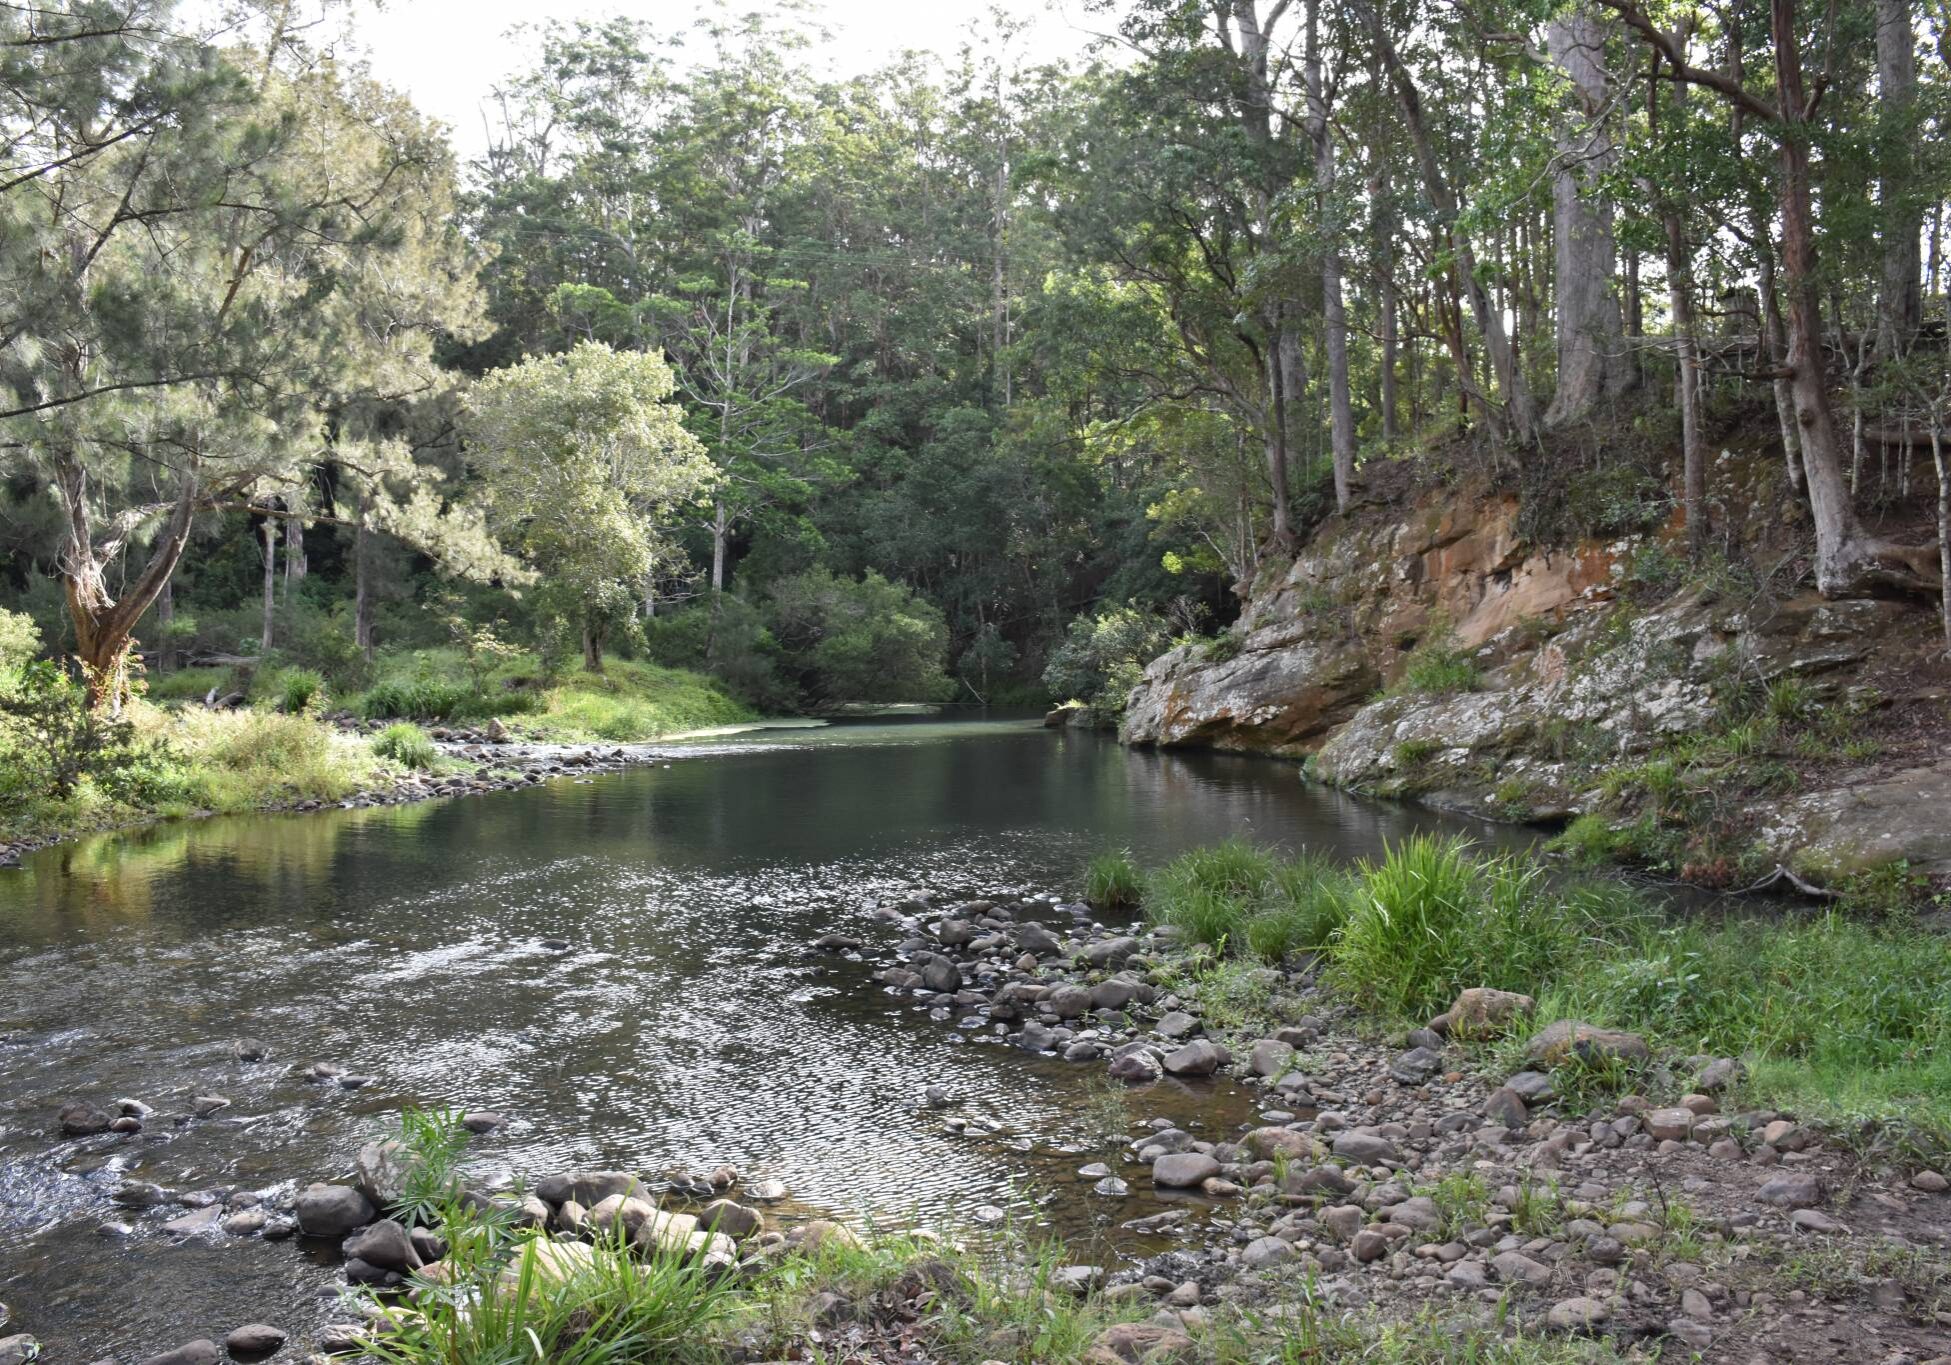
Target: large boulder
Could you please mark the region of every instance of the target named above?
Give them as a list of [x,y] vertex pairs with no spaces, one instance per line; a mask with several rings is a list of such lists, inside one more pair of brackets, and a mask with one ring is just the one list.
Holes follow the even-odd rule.
[[1207,1039],[1197,1039],[1167,1054],[1163,1059],[1163,1070],[1175,1076],[1200,1077],[1211,1076],[1230,1059],[1225,1049]]
[[302,1190],[294,1199],[294,1210],[301,1231],[310,1237],[340,1238],[374,1220],[378,1212],[362,1192],[349,1186],[315,1183]]
[[1221,1164],[1209,1154],[1195,1152],[1181,1152],[1159,1156],[1153,1165],[1153,1183],[1160,1188],[1192,1188],[1219,1174]]
[[1305,1134],[1284,1127],[1268,1126],[1254,1129],[1243,1136],[1242,1144],[1255,1159],[1268,1160],[1279,1158],[1288,1160],[1313,1159],[1321,1153],[1318,1145]]
[[558,1206],[572,1200],[588,1210],[613,1195],[625,1195],[641,1190],[641,1181],[633,1173],[618,1171],[577,1171],[543,1178],[536,1183],[535,1194],[549,1204]]
[[112,1116],[98,1106],[88,1102],[75,1102],[65,1106],[59,1111],[58,1120],[62,1133],[67,1136],[91,1136],[108,1131],[113,1120]]
[[1485,987],[1472,987],[1462,991],[1447,1011],[1430,1022],[1433,1029],[1452,1038],[1463,1040],[1491,1038],[1503,1034],[1519,1019],[1528,1018],[1535,1012],[1536,1002],[1531,996]]
[[424,1264],[406,1228],[396,1220],[384,1219],[373,1223],[345,1240],[343,1251],[348,1258],[355,1258],[387,1270],[404,1273],[419,1269]]
[[354,1160],[354,1187],[378,1209],[390,1208],[400,1203],[408,1176],[410,1157],[402,1143],[391,1139],[369,1142],[361,1147]]
[[1249,631],[1241,652],[1229,660],[1209,660],[1199,645],[1177,647],[1151,663],[1127,700],[1123,737],[1133,745],[1192,746],[1288,754],[1304,753],[1319,746],[1321,739],[1356,712],[1382,682],[1359,641],[1296,639],[1292,630]]

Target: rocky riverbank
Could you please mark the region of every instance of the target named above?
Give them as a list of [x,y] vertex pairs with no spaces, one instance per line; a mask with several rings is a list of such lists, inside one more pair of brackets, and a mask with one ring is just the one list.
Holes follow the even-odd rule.
[[1127,702],[1122,737],[1136,746],[1207,747],[1305,759],[1312,777],[1356,792],[1415,800],[1492,819],[1557,823],[1589,815],[1586,848],[1716,886],[1743,885],[1784,866],[1829,887],[1881,868],[1951,878],[1951,829],[1936,813],[1951,790],[1951,675],[1930,602],[1897,598],[1826,601],[1803,583],[1807,538],[1773,461],[1724,454],[1714,467],[1714,498],[1726,508],[1727,543],[1708,563],[1688,565],[1671,524],[1619,536],[1547,541],[1527,532],[1519,498],[1484,486],[1447,487],[1371,500],[1320,524],[1292,562],[1265,565],[1236,627],[1221,639],[1180,645],[1151,663]]
[[[1170,1247],[1128,1259],[1076,1246],[1031,1289],[986,1291],[1059,1295],[1105,1318],[1074,1351],[1041,1356],[992,1337],[977,1355],[943,1345],[941,1304],[962,1272],[933,1268],[884,1285],[821,1284],[807,1323],[742,1327],[722,1343],[726,1361],[796,1359],[839,1340],[860,1360],[1073,1359],[1098,1364],[1224,1359],[1223,1343],[1317,1332],[1375,1333],[1421,1325],[1476,1341],[1531,1340],[1534,1360],[1585,1359],[1586,1345],[1634,1358],[1760,1361],[1943,1362],[1951,1320],[1951,1202],[1943,1175],[1897,1145],[1865,1145],[1751,1103],[1743,1058],[1668,1055],[1636,1035],[1564,1022],[1533,1031],[1528,997],[1475,989],[1406,1037],[1385,1038],[1323,989],[1309,966],[1240,967],[1183,950],[1165,930],[1100,925],[1085,906],[1038,898],[914,898],[879,906],[862,932],[822,936],[808,950],[877,964],[882,988],[929,1019],[992,1046],[1061,1057],[1109,1096],[1116,1139],[1075,1169],[1077,1196],[1114,1207],[1146,1190],[1167,1204],[1129,1229]],[[263,1320],[144,1359],[143,1365],[197,1365],[282,1347],[285,1332],[317,1354],[358,1353],[372,1334],[398,1330],[410,1281],[440,1280],[448,1250],[438,1228],[413,1224],[406,1148],[383,1139],[364,1146],[349,1173],[319,1182],[316,1170],[267,1188],[175,1191],[126,1180],[103,1236],[294,1242],[313,1256],[335,1253],[349,1299],[322,1329],[293,1330],[268,1303]],[[722,1167],[663,1171],[562,1170],[520,1186],[494,1182],[460,1195],[478,1213],[542,1237],[550,1275],[574,1272],[611,1238],[640,1251],[676,1247],[748,1285],[798,1253],[858,1246],[859,1235],[828,1212],[791,1206],[780,1183]],[[77,1099],[49,1119],[64,1135],[128,1142],[149,1127],[206,1123],[228,1106],[212,1093],[165,1114],[138,1100]],[[937,1086],[913,1098],[918,1111],[954,1132],[969,1127],[981,1099]],[[1211,1102],[1216,1079],[1258,1095],[1255,1118],[1236,1127]],[[319,1087],[360,1090],[374,1079],[303,1061],[292,1074]],[[478,1111],[457,1119],[489,1155],[505,1117]],[[1002,1211],[978,1206],[948,1235],[982,1241]],[[19,1336],[0,1341],[0,1362],[31,1359]],[[243,1038],[234,1056],[263,1064],[265,1045]]]

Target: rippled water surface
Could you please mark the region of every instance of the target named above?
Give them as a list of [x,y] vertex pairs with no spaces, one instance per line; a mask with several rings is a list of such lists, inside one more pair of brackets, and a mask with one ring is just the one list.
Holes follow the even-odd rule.
[[[866,908],[913,893],[1074,892],[1081,860],[1104,847],[1130,847],[1145,863],[1233,833],[1358,856],[1439,818],[1347,799],[1300,782],[1293,766],[1246,758],[1128,753],[1098,736],[1045,732],[1033,722],[987,720],[775,730],[668,747],[668,764],[588,780],[408,807],[183,823],[49,850],[0,877],[0,1296],[61,1360],[141,1356],[259,1319],[302,1330],[321,1318],[334,1276],[329,1253],[249,1239],[169,1240],[162,1213],[118,1210],[108,1196],[130,1178],[181,1190],[263,1189],[332,1176],[406,1104],[503,1109],[516,1122],[474,1146],[481,1176],[537,1175],[579,1163],[658,1170],[728,1161],[787,1181],[796,1207],[863,1219],[956,1222],[981,1203],[1006,1206],[1083,1244],[1160,1205],[1138,1179],[1128,1200],[1103,1200],[1069,1177],[1077,1164],[1091,1072],[993,1045],[894,998],[871,979],[875,964],[809,952],[810,941],[837,928],[885,945],[893,936]],[[143,1135],[61,1141],[53,1116],[64,1102],[134,1097],[175,1114],[206,1093],[233,1101],[216,1118],[174,1126],[159,1114]],[[1136,1098],[1133,1118],[1167,1115],[1218,1136],[1251,1117],[1251,1101],[1231,1089],[1170,1087]],[[911,1107],[928,1084],[945,1085],[987,1134],[952,1135],[941,1113]],[[318,1087],[292,1073],[318,1059],[375,1077],[362,1091]],[[266,1040],[271,1058],[243,1065],[230,1052],[241,1035]],[[120,1240],[97,1232],[115,1218],[136,1228]]]

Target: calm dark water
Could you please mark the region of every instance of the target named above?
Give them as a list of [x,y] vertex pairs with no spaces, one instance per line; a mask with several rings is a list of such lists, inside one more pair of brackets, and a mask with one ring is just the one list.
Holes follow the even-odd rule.
[[[864,1221],[958,1223],[980,1204],[998,1205],[1086,1245],[1160,1206],[1140,1179],[1127,1200],[1103,1200],[1070,1178],[1083,1153],[1089,1072],[992,1045],[897,1000],[870,979],[874,965],[809,953],[809,941],[834,928],[892,940],[866,909],[909,894],[1026,891],[1070,899],[1089,854],[1125,846],[1147,864],[1230,834],[1360,857],[1418,829],[1459,827],[1432,814],[1359,802],[1302,783],[1292,765],[1225,756],[1130,753],[1097,736],[1046,732],[1032,722],[959,721],[779,730],[669,747],[667,767],[405,808],[190,822],[48,850],[0,879],[0,1296],[59,1359],[136,1358],[259,1319],[302,1331],[324,1316],[331,1257],[252,1239],[168,1239],[159,1214],[117,1210],[109,1196],[127,1179],[179,1189],[278,1189],[334,1175],[406,1105],[503,1109],[515,1124],[474,1144],[474,1169],[485,1178],[516,1178],[584,1164],[656,1170],[730,1162],[787,1181],[795,1205]],[[178,1128],[158,1118],[142,1136],[61,1140],[53,1116],[65,1101],[139,1098],[170,1114],[208,1093],[234,1102],[216,1117]],[[1220,1135],[1252,1116],[1248,1097],[1224,1087],[1134,1096],[1133,1120],[1164,1114]],[[928,1084],[946,1085],[987,1134],[959,1137],[915,1101]],[[361,1091],[317,1087],[292,1073],[319,1060],[377,1078]],[[241,1035],[268,1041],[272,1057],[244,1065],[230,1051]],[[97,1232],[111,1218],[135,1226],[126,1240]]]

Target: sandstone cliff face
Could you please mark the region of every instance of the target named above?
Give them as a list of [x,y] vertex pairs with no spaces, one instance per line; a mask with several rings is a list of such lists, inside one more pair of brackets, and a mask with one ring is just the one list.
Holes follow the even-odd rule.
[[[1619,812],[1619,773],[1731,727],[1731,699],[1800,698],[1798,705],[1856,717],[1903,704],[1936,716],[1936,734],[1897,753],[1824,751],[1786,724],[1760,729],[1747,763],[1782,769],[1765,793],[1734,781],[1713,817],[1739,829],[1751,857],[1842,873],[1901,858],[1922,872],[1951,875],[1951,756],[1943,742],[1946,725],[1931,613],[1923,604],[1881,600],[1828,602],[1807,591],[1776,597],[1747,582],[1695,585],[1659,599],[1628,581],[1636,543],[1590,543],[1549,552],[1527,550],[1516,537],[1514,501],[1443,493],[1394,516],[1328,527],[1245,611],[1230,658],[1185,645],[1154,661],[1129,699],[1123,736],[1128,744],[1207,747],[1306,758],[1312,778],[1374,795],[1404,797],[1493,818],[1553,821],[1592,811]],[[1439,638],[1476,670],[1472,689],[1422,693],[1400,683],[1417,649]],[[1693,768],[1675,780],[1702,782]]]

